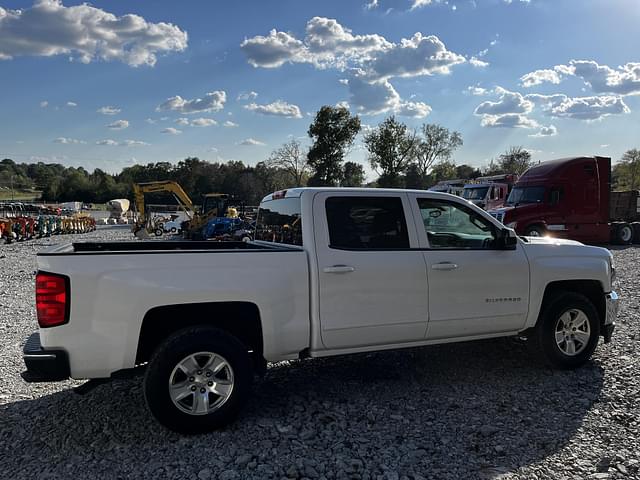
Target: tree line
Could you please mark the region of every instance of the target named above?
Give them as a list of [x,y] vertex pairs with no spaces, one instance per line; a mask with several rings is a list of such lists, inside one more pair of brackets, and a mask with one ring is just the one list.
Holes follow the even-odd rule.
[[[307,132],[312,144],[306,149],[299,140],[293,139],[276,148],[267,159],[251,166],[240,161],[210,162],[191,157],[177,163],[159,162],[127,167],[117,174],[110,174],[98,168],[90,172],[81,167],[66,167],[60,164],[32,163],[17,163],[10,159],[0,160],[0,187],[7,188],[40,190],[43,200],[52,202],[77,201],[88,203],[103,203],[115,198],[132,198],[132,183],[166,180],[178,181],[197,204],[202,194],[213,192],[229,193],[247,204],[256,204],[270,192],[294,186],[364,186],[366,177],[363,165],[346,159],[359,133],[363,133],[363,142],[369,164],[379,177],[366,186],[425,189],[442,180],[475,178],[479,176],[506,173],[522,173],[533,164],[530,152],[519,146],[512,147],[480,169],[467,164],[456,164],[453,158],[456,150],[463,145],[462,134],[437,124],[424,124],[414,131],[391,115],[378,125],[364,130],[359,117],[343,107],[324,106],[317,113]],[[640,189],[640,150],[634,149],[626,152],[619,163],[614,164],[612,175],[615,189]],[[159,195],[153,201],[160,203],[171,201]]]

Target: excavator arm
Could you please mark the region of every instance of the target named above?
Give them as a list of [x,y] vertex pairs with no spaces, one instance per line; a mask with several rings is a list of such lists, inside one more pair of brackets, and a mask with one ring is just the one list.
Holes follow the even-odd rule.
[[152,182],[133,184],[134,198],[138,215],[138,219],[134,227],[134,233],[136,234],[146,228],[147,220],[145,202],[145,194],[150,193],[167,192],[172,193],[177,202],[183,207],[189,217],[193,217],[195,212],[193,204],[190,198],[178,183],[173,181],[156,181]]

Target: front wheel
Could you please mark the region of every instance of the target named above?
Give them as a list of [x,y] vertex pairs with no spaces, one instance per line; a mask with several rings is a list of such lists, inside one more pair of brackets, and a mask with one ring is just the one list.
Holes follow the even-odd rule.
[[253,375],[248,350],[238,339],[219,329],[203,326],[187,328],[175,334],[159,347],[149,364],[144,381],[145,398],[150,411],[161,424],[174,431],[187,434],[202,433],[221,428],[234,420],[249,394]]
[[564,292],[552,298],[544,308],[533,333],[528,340],[535,354],[539,356],[543,362],[553,367],[563,369],[576,369],[588,361],[597,346],[600,330],[600,324],[598,314],[592,302],[580,293]]
[[525,231],[524,236],[529,237],[540,237],[545,236],[546,232],[544,228],[540,226],[529,226]]

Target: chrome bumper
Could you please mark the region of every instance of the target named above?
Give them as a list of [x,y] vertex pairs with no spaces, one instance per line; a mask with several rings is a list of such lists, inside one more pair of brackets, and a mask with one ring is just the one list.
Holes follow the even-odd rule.
[[604,338],[605,343],[610,343],[615,327],[615,323],[617,316],[619,304],[619,298],[616,292],[613,291],[605,295],[606,305],[606,315],[602,334]]
[[606,294],[606,312],[605,325],[614,324],[617,318],[618,309],[619,305],[619,297],[615,291],[611,291],[610,293]]

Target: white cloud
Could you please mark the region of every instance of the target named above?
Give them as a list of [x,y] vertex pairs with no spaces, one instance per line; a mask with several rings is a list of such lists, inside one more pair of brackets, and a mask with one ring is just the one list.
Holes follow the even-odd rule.
[[548,126],[542,126],[538,132],[528,136],[531,137],[537,138],[544,137],[553,136],[557,135],[557,129],[554,125],[550,125]]
[[110,129],[116,130],[120,130],[125,129],[129,127],[129,122],[126,120],[117,120],[106,126]]
[[151,124],[156,124],[157,122],[157,121],[151,118],[146,118],[145,121],[146,123]]
[[640,94],[640,63],[628,63],[615,69],[605,65],[600,65],[594,61],[582,61],[572,60],[568,67],[572,70],[574,75],[581,78],[586,84],[590,86],[595,93],[612,93],[622,95]]
[[508,113],[525,114],[530,112],[533,108],[533,102],[527,99],[517,92],[512,92],[497,86],[494,92],[501,96],[497,102],[487,101],[483,102],[476,108],[474,113],[477,115],[499,115]]
[[526,87],[533,86],[546,82],[557,84],[567,76],[574,76],[579,78],[596,93],[601,93],[623,95],[631,95],[640,94],[640,62],[630,62],[614,69],[606,65],[600,65],[594,60],[572,60],[566,65],[556,65],[552,69],[537,70],[521,77],[522,85]]
[[591,121],[598,120],[610,115],[626,114],[631,112],[620,96],[593,96],[591,97],[585,97],[567,98],[559,104],[552,107],[550,111],[551,115],[557,117],[563,117]]
[[168,99],[157,107],[155,111],[167,111],[169,110],[187,114],[203,112],[215,112],[223,109],[226,101],[226,91],[214,91],[212,92],[206,93],[203,99],[199,98],[191,100],[187,100],[178,95]]
[[470,86],[462,93],[466,93],[475,96],[481,96],[486,95],[489,91],[488,89],[478,86]]
[[249,91],[251,92],[242,92],[237,96],[236,100],[238,101],[242,101],[253,100],[258,97],[258,93],[254,91]]
[[410,8],[410,10],[414,10],[430,5],[435,2],[432,0],[412,0],[412,4]]
[[336,66],[341,67],[346,65],[348,61],[358,62],[368,58],[375,52],[385,50],[393,45],[383,37],[376,34],[354,35],[350,29],[346,28],[334,19],[322,17],[313,17],[306,25],[305,45],[308,50],[305,58],[320,67],[329,66]]
[[240,126],[236,123],[228,120],[229,121],[225,121],[223,125],[224,127],[231,128],[239,127]]
[[430,113],[431,109],[427,104],[420,102],[409,102],[403,101],[398,93],[395,89],[388,81],[384,80],[380,82],[369,82],[360,77],[354,76],[349,80],[350,100],[349,104],[354,106],[358,112],[367,115],[372,115],[390,112],[401,115],[422,118],[426,116]]
[[286,32],[279,32],[272,28],[268,36],[256,36],[249,39],[245,39],[240,46],[248,58],[249,63],[254,67],[273,68],[277,68],[288,62],[304,62],[306,49],[303,43]]
[[106,146],[121,146],[132,147],[145,146],[149,146],[150,144],[146,142],[137,140],[132,140],[128,139],[121,142],[118,142],[112,139],[106,139],[104,140],[100,140],[96,142],[97,145]]
[[391,47],[380,52],[369,61],[364,62],[363,67],[367,76],[372,79],[388,79],[394,77],[409,77],[439,74],[449,74],[452,66],[466,62],[464,57],[453,52],[447,50],[443,42],[437,36],[431,35],[425,37],[419,32],[409,39],[403,39],[399,44],[395,44]]
[[266,145],[265,143],[260,141],[253,138],[248,138],[238,143],[240,144],[238,145],[249,146],[261,146]]
[[0,7],[0,60],[6,60],[21,56],[45,56],[66,55],[71,59],[86,63],[96,60],[110,61],[117,60],[132,66],[148,65],[153,66],[156,62],[158,53],[186,50],[187,44],[187,33],[168,23],[149,23],[141,16],[130,14],[118,16],[87,4],[65,7],[60,0],[36,0],[31,8],[16,10],[7,10]]
[[49,102],[45,100],[43,101],[41,101],[39,105],[40,105],[41,108],[46,108],[49,104]]
[[201,127],[205,127],[217,125],[217,124],[216,120],[209,118],[196,118],[190,122],[191,127],[192,126]]
[[66,101],[66,106],[70,107],[74,108],[72,107],[77,107],[77,103],[72,101],[68,101],[67,103]]
[[489,62],[484,61],[474,56],[472,56],[469,61],[470,64],[475,67],[482,68],[489,66]]
[[378,8],[379,4],[379,0],[371,0],[369,3],[365,4],[365,8],[366,10],[370,10]]
[[540,69],[523,75],[520,79],[522,86],[526,88],[538,85],[546,82],[554,84],[560,84],[561,78],[558,72],[554,70],[546,69]]
[[481,122],[482,127],[492,127],[515,128],[538,128],[540,125],[534,120],[529,118],[525,115],[514,113],[505,113],[507,114],[495,115],[483,115]]
[[435,36],[424,36],[418,32],[408,39],[403,39],[398,43],[391,43],[379,34],[356,35],[335,20],[323,17],[314,17],[307,22],[305,41],[297,40],[292,34],[272,30],[268,36],[256,36],[242,41],[241,47],[248,59],[249,63],[255,67],[272,68],[279,67],[286,63],[311,63],[317,68],[336,68],[340,70],[359,68],[372,80],[388,79],[396,76],[407,77],[449,73],[452,66],[466,61],[464,57],[447,50],[444,44]]
[[340,101],[335,104],[336,109],[337,108],[344,108],[348,110],[350,110],[350,106],[349,102],[345,101]]
[[175,123],[182,126],[188,126],[189,124],[189,119],[185,117],[182,117],[175,120]]
[[532,102],[536,105],[541,107],[543,111],[548,111],[554,107],[568,98],[567,95],[561,94],[544,95],[538,94],[527,94],[524,98]]
[[65,144],[86,144],[86,142],[82,140],[75,139],[66,137],[59,137],[54,140],[54,143]]
[[106,146],[117,146],[118,144],[118,142],[114,140],[110,139],[106,139],[104,140],[100,140],[96,142],[97,145]]
[[430,106],[425,103],[421,102],[402,102],[398,108],[395,111],[398,115],[417,118],[423,118],[430,114],[431,110],[432,110]]
[[121,112],[121,109],[113,106],[103,106],[97,110],[97,114],[98,113],[105,115],[115,115]]
[[182,131],[172,127],[169,127],[164,129],[160,132],[162,133],[174,135],[178,135],[182,133]]
[[266,115],[280,116],[290,118],[302,118],[302,114],[300,109],[297,105],[291,104],[281,100],[278,100],[269,104],[262,104],[251,103],[245,106],[245,109]]
[[149,146],[150,144],[146,142],[143,141],[133,140],[128,139],[123,142],[121,142],[121,145],[129,147],[145,146]]

